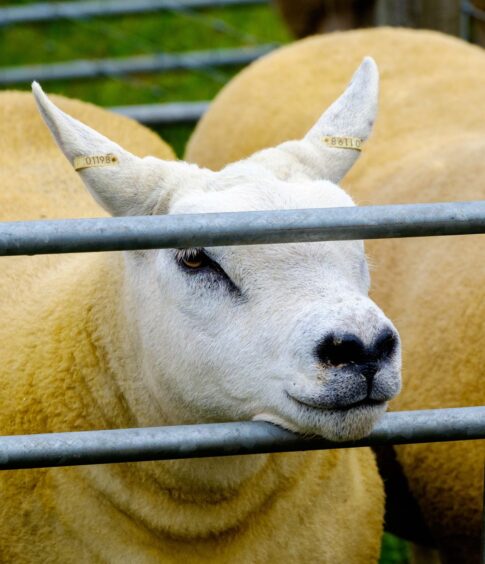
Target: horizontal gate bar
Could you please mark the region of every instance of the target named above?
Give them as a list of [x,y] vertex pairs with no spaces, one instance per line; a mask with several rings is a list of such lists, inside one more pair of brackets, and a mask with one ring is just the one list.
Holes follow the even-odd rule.
[[0,437],[0,469],[14,469],[137,461],[179,459],[278,452],[316,450],[357,447],[390,444],[403,444],[478,439],[485,439],[485,407],[473,407],[386,413],[369,437],[356,441],[335,443],[319,437],[303,437],[266,422],[240,422],[80,432],[8,436]]
[[263,46],[198,51],[172,54],[168,53],[161,53],[123,58],[94,60],[81,60],[58,63],[6,68],[0,69],[0,85],[7,85],[19,83],[36,81],[43,82],[55,80],[108,77],[114,77],[137,73],[146,73],[163,72],[184,69],[197,69],[212,66],[222,66],[245,65],[270,52],[275,48],[275,44],[261,45]]
[[469,234],[485,233],[485,201],[472,202],[378,206],[271,211],[195,214],[87,219],[27,221],[23,222],[0,222],[0,256],[126,250],[158,248],[188,248],[208,246],[240,245],[361,239]]
[[155,124],[190,123],[198,121],[207,110],[209,106],[210,102],[206,101],[201,101],[197,102],[184,102],[157,104],[135,105],[112,107],[109,109],[115,112],[124,115],[144,124]]
[[146,13],[165,10],[178,11],[207,8],[215,8],[242,5],[268,4],[268,0],[135,0],[92,0],[90,1],[64,2],[47,2],[21,6],[13,5],[0,8],[0,27],[19,23],[40,22],[62,19],[77,19],[101,16],[110,16]]

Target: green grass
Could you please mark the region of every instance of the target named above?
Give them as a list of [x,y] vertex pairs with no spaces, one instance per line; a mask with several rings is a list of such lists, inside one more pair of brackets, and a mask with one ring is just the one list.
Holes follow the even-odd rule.
[[[161,13],[71,22],[60,21],[49,23],[24,25],[0,29],[0,67],[58,62],[79,59],[92,59],[138,55],[156,52],[176,52],[242,46],[254,46],[259,44],[290,41],[290,36],[270,6],[253,6],[218,10],[206,10],[188,13]],[[114,79],[58,81],[45,83],[45,90],[89,101],[102,106],[205,100],[212,99],[223,86],[240,69],[236,68],[211,68],[195,72],[176,71],[163,74],[135,75]],[[380,564],[406,564],[409,560],[407,544],[393,536],[385,534]],[[180,157],[192,129],[189,124],[157,128],[161,136],[171,144]],[[16,3],[28,4],[33,0],[16,0]],[[29,89],[29,84],[15,86],[20,89]]]
[[[93,59],[139,55],[157,52],[178,52],[209,49],[250,46],[266,43],[281,43],[289,41],[289,35],[271,8],[266,6],[247,6],[221,10],[211,9],[179,13],[163,12],[143,15],[111,18],[99,18],[81,21],[62,21],[14,26],[0,30],[0,67],[59,62],[80,59]],[[194,72],[182,71],[154,74],[131,75],[126,77],[46,82],[43,87],[48,91],[82,99],[104,106],[182,101],[211,100],[239,68],[209,68]],[[192,128],[185,126],[161,128],[157,130],[181,155]],[[23,84],[14,87],[27,90],[28,85]]]
[[379,564],[408,564],[410,561],[410,549],[408,543],[386,532],[383,537],[382,543],[381,556]]

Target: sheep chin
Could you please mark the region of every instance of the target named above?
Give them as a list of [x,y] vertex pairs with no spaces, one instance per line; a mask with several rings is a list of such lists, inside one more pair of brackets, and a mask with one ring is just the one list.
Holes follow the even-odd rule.
[[252,421],[265,421],[276,425],[290,431],[307,436],[318,436],[333,442],[352,441],[361,439],[369,435],[378,421],[387,410],[387,402],[370,405],[365,404],[344,410],[323,410],[312,408],[302,404],[299,409],[292,408],[287,415],[276,414],[267,412],[253,416]]

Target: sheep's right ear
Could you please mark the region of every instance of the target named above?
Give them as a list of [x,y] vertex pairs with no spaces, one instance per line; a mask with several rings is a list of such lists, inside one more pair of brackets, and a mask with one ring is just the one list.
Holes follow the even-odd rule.
[[146,215],[152,213],[165,213],[175,191],[191,182],[189,178],[183,177],[192,174],[188,166],[181,163],[166,161],[151,157],[141,158],[135,156],[99,133],[63,112],[52,103],[44,93],[39,84],[34,82],[32,86],[34,96],[42,116],[63,153],[80,176],[90,192],[99,204],[112,215]]

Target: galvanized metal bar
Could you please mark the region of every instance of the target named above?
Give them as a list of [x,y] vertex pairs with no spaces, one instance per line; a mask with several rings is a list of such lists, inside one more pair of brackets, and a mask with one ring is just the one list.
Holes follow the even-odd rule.
[[113,59],[89,60],[80,60],[63,63],[46,64],[7,68],[0,69],[0,86],[36,81],[43,82],[57,80],[79,79],[121,76],[138,73],[147,73],[164,72],[183,69],[197,69],[215,66],[226,66],[245,65],[267,54],[275,48],[275,44],[248,47],[199,51],[172,54],[168,53],[159,53],[147,55]]
[[64,2],[49,2],[39,3],[22,6],[11,5],[0,8],[0,27],[3,26],[22,23],[43,22],[61,19],[77,19],[104,16],[115,16],[147,13],[165,10],[178,11],[208,8],[216,8],[243,5],[250,5],[267,4],[269,0],[139,0],[135,2],[131,0],[92,0],[90,1]]
[[13,222],[0,223],[0,256],[145,249],[158,248],[189,248],[205,246],[242,245],[340,240],[470,234],[485,233],[485,201],[474,202],[380,206],[272,211],[177,215],[68,220]]
[[381,420],[369,436],[360,440],[335,443],[319,437],[303,437],[265,422],[240,422],[114,430],[10,436],[0,437],[0,469],[14,469],[109,463],[120,462],[196,458],[278,452],[349,448],[375,445],[420,443],[478,439],[485,439],[485,407],[460,408],[388,413]]
[[186,102],[157,104],[137,105],[110,107],[111,110],[136,120],[141,123],[148,125],[160,125],[178,123],[192,123],[198,121],[207,110],[209,106],[210,102],[206,101],[200,101],[198,102]]

